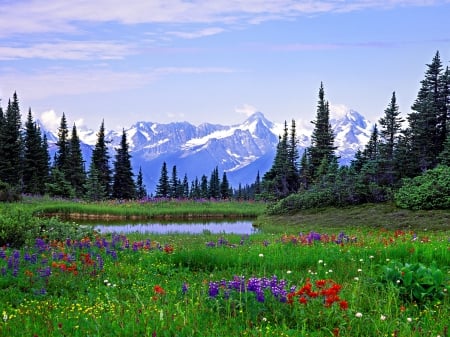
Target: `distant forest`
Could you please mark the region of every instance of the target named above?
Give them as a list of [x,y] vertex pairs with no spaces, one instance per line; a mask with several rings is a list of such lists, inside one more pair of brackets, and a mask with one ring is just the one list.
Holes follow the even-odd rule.
[[[172,167],[171,173],[164,162],[156,190],[150,197],[165,198],[219,199],[261,200],[270,202],[269,212],[273,214],[295,212],[306,208],[330,206],[342,206],[365,203],[395,201],[398,206],[415,209],[450,208],[450,75],[448,66],[444,69],[438,51],[428,65],[415,101],[405,119],[401,118],[395,91],[391,96],[383,115],[374,127],[369,141],[363,149],[358,151],[349,165],[340,166],[335,151],[333,131],[329,119],[330,111],[323,84],[319,88],[317,110],[310,146],[299,154],[295,121],[285,122],[284,131],[280,136],[272,168],[260,177],[260,172],[255,173],[255,182],[250,185],[230,187],[225,171],[220,177],[217,167],[208,175],[189,181],[185,172],[183,179],[179,178],[176,166]],[[113,159],[109,154],[103,121],[97,134],[97,141],[93,151],[90,166],[86,170],[76,126],[69,131],[66,118],[63,113],[58,131],[57,149],[54,158],[50,158],[46,136],[42,134],[29,109],[26,122],[22,124],[18,98],[15,92],[5,111],[0,106],[0,201],[19,200],[23,194],[38,195],[95,201],[111,199],[127,200],[148,198],[149,194],[144,185],[141,167],[135,177],[131,166],[129,150],[125,130]]]

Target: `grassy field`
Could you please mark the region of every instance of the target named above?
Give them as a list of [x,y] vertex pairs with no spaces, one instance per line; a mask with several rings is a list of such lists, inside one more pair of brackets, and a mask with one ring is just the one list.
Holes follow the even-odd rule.
[[49,242],[37,239],[33,246],[17,250],[6,247],[0,248],[0,336],[448,336],[450,274],[449,231],[448,224],[442,222],[449,212],[422,214],[392,209],[390,205],[373,205],[343,210],[322,210],[284,218],[259,217],[258,222],[263,232],[248,236],[226,235],[162,235],[149,237],[136,234],[127,237],[120,235]]

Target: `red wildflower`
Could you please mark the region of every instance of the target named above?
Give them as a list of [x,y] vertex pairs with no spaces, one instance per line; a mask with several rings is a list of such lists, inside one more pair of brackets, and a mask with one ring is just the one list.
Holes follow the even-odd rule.
[[155,293],[156,294],[160,295],[164,295],[165,294],[165,290],[159,285],[155,285],[153,289]]
[[344,300],[341,300],[339,304],[341,309],[343,310],[347,310],[348,308],[348,302]]
[[333,336],[335,337],[339,337],[339,332],[340,334],[339,327],[338,329],[337,327],[333,329]]
[[299,298],[299,302],[306,305],[307,304],[307,300],[305,296],[304,298],[303,296]]

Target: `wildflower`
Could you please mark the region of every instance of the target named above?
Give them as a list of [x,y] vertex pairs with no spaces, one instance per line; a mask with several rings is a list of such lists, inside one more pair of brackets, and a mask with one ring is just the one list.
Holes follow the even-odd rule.
[[362,269],[359,269],[356,271],[361,272],[362,272]]
[[407,320],[408,322],[412,322],[412,318],[410,317],[408,317]]
[[358,312],[355,314],[355,317],[360,318],[363,316],[362,313]]
[[359,281],[359,277],[354,277],[355,282],[356,281]]
[[321,264],[323,263],[323,260],[319,260],[318,263]]
[[185,281],[182,286],[182,293],[185,294],[187,293],[188,289],[188,285]]
[[293,271],[289,270],[288,269],[287,274],[291,274],[292,272]]
[[361,259],[358,260],[361,262],[365,261],[361,258]]
[[160,295],[164,295],[165,294],[165,290],[159,285],[155,285],[153,289],[155,293],[156,294]]
[[372,255],[368,257],[370,258],[368,259],[373,259],[375,257]]
[[264,257],[264,254],[260,253],[259,256],[259,257],[263,258],[261,257]]
[[386,321],[386,316],[382,314],[380,317],[380,320],[384,321],[385,319]]
[[348,308],[348,302],[344,300],[343,300],[339,302],[340,308],[343,310],[347,310]]
[[6,312],[7,311],[3,311],[3,321],[7,322],[6,321],[8,320],[8,316]]

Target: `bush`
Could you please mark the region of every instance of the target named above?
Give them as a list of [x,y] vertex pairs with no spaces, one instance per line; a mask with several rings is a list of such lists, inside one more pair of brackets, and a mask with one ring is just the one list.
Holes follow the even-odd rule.
[[442,165],[434,169],[426,171],[425,173],[412,179],[406,179],[403,181],[403,185],[395,194],[394,199],[397,206],[401,208],[416,210],[447,209],[450,209],[450,167]]
[[21,199],[21,195],[19,191],[15,188],[12,187],[7,183],[0,181],[0,202],[11,202],[18,201]]

